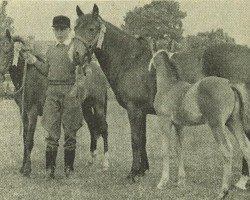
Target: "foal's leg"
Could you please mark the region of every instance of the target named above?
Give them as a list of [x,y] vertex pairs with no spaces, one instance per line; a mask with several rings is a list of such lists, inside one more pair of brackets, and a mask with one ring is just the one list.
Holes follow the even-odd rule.
[[218,199],[223,199],[228,194],[229,188],[229,184],[232,172],[232,165],[233,149],[227,132],[226,131],[226,126],[223,124],[213,124],[209,123],[209,125],[213,133],[213,135],[223,155],[224,162],[223,171],[223,175],[221,192],[219,194]]
[[93,111],[92,112],[92,107],[90,103],[87,99],[82,105],[82,109],[84,118],[88,126],[88,128],[90,132],[90,137],[91,141],[90,146],[90,151],[91,157],[89,161],[88,160],[88,164],[93,164],[96,158],[97,141],[96,124]]
[[109,167],[109,162],[108,145],[108,126],[106,120],[106,107],[105,102],[96,102],[94,106],[94,114],[97,124],[98,135],[102,136],[103,140],[104,148],[104,155],[103,166],[104,170],[107,170]]
[[180,186],[184,186],[185,184],[185,178],[186,176],[184,168],[184,159],[183,142],[184,137],[183,132],[183,128],[182,126],[174,125],[176,133],[177,138],[176,147],[177,154],[178,160],[178,185]]
[[[240,148],[243,153],[244,158],[246,163],[245,164],[243,167],[247,168],[247,173],[250,169],[250,142],[246,135],[241,122],[240,116],[233,116],[228,123],[228,127],[231,132],[234,133],[235,136],[237,141],[238,141]],[[242,174],[241,178],[240,179],[235,185],[237,187],[243,190],[246,190],[246,185],[248,181],[249,180],[250,180],[249,174]],[[243,161],[244,163],[244,160]]]
[[157,186],[157,188],[161,189],[166,185],[169,180],[169,176],[170,154],[169,149],[170,141],[170,137],[172,125],[171,121],[166,120],[166,117],[162,116],[158,116],[159,124],[161,130],[162,136],[162,146],[163,160],[163,164],[161,180]]

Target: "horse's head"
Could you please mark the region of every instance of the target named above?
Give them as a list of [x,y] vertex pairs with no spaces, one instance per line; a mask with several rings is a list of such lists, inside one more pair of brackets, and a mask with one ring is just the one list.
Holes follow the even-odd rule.
[[103,22],[99,15],[99,9],[97,5],[95,4],[93,8],[93,10],[91,14],[87,14],[85,15],[79,7],[78,5],[76,8],[76,12],[78,16],[74,30],[75,32],[75,36],[73,40],[72,55],[73,59],[77,64],[82,66],[87,61],[89,62],[96,48],[101,48],[102,43],[104,38],[104,35],[106,30]]
[[5,74],[6,74],[10,66],[12,65],[14,48],[14,41],[13,41],[10,33],[7,29],[5,35],[1,36],[0,37],[0,75],[2,79]]

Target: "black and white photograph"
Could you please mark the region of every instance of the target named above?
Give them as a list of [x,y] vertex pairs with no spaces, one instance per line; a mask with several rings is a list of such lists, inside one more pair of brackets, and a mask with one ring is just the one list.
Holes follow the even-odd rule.
[[176,200],[250,200],[250,4],[249,0],[103,0],[0,0],[0,200]]

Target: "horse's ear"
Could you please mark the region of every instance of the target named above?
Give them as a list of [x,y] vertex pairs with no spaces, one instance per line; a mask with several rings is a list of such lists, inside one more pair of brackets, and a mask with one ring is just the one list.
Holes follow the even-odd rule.
[[93,9],[92,14],[93,18],[97,19],[99,15],[99,9],[97,5],[95,3]]
[[11,39],[11,34],[9,30],[7,28],[6,30],[6,34],[5,34],[9,41],[11,41],[12,37]]
[[84,14],[78,5],[76,7],[76,12],[78,17],[83,16],[81,15],[85,15]]

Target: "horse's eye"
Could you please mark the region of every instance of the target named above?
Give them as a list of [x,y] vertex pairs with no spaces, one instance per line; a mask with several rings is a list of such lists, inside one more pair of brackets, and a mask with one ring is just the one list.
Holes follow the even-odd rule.
[[92,32],[94,31],[94,28],[92,28],[88,29]]

